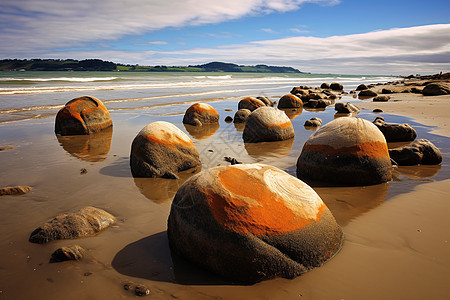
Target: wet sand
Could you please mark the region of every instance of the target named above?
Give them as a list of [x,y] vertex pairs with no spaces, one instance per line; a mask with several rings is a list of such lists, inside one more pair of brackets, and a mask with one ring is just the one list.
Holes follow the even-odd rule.
[[[177,180],[132,178],[129,168],[129,153],[132,139],[148,123],[159,120],[171,122],[190,135],[199,151],[203,168],[229,164],[222,159],[226,155],[246,163],[259,162],[273,165],[295,175],[295,164],[304,142],[312,132],[303,127],[304,121],[316,115],[327,123],[335,117],[333,107],[320,112],[303,110],[300,114],[295,113],[292,119],[296,134],[295,140],[252,147],[243,143],[240,129],[222,120],[235,112],[226,112],[227,107],[236,110],[237,102],[225,101],[212,104],[221,115],[220,127],[196,131],[181,125],[182,115],[156,116],[137,111],[112,112],[114,127],[112,132],[93,137],[58,138],[53,134],[54,118],[0,124],[1,145],[12,145],[16,147],[0,152],[1,171],[0,180],[2,186],[27,185],[34,187],[31,192],[22,196],[5,196],[0,198],[0,235],[0,299],[120,299],[135,298],[134,291],[122,288],[125,283],[146,285],[153,299],[421,299],[447,299],[450,292],[450,245],[450,219],[446,216],[450,210],[450,174],[448,162],[450,155],[450,137],[445,112],[450,111],[450,96],[425,97],[413,94],[394,94],[388,103],[357,102],[358,107],[367,108],[358,115],[371,121],[378,115],[371,112],[372,106],[382,108],[387,122],[410,122],[418,132],[418,138],[428,138],[443,151],[444,161],[441,166],[398,167],[392,182],[368,187],[314,187],[335,216],[345,233],[345,241],[340,253],[324,265],[292,280],[276,279],[252,285],[240,285],[219,277],[177,257],[171,257],[165,229],[172,199],[178,187],[193,174],[186,172]],[[30,232],[50,218],[62,213],[75,211],[87,205],[102,208],[118,218],[117,224],[96,236],[82,239],[56,241],[43,245],[28,243]],[[51,253],[59,247],[75,244],[83,246],[89,252],[85,260],[78,262],[49,263]]]

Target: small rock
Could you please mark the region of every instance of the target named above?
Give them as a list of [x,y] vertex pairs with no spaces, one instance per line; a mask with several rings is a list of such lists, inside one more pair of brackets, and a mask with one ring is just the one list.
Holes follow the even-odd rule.
[[258,99],[251,97],[247,97],[243,99],[238,103],[238,109],[247,109],[251,111],[253,111],[258,108],[261,107],[266,106],[266,104],[262,101]]
[[235,158],[229,157],[224,157],[224,160],[231,163],[231,165],[241,164],[243,163],[239,161]]
[[306,127],[317,127],[322,125],[322,120],[320,118],[314,117],[312,118],[311,119],[306,121],[304,125]]
[[376,94],[374,91],[367,89],[366,90],[362,90],[358,95],[360,97],[373,97],[377,96],[377,92]]
[[235,123],[245,123],[245,122],[247,118],[251,113],[251,111],[247,109],[239,109],[235,114],[233,121]]
[[350,103],[336,103],[335,106],[335,110],[339,113],[352,113],[359,112],[360,110],[358,107]]
[[224,111],[230,112],[234,110],[232,109],[225,109]]
[[372,111],[375,113],[381,113],[384,111],[381,109],[377,108]]
[[390,96],[377,96],[373,98],[373,101],[376,102],[387,102],[390,98]]
[[322,89],[330,89],[330,85],[327,83],[322,83],[320,87]]
[[233,122],[233,118],[231,116],[227,116],[225,119],[225,122],[229,123]]
[[381,92],[383,94],[392,94],[393,92],[393,91],[389,89],[383,88]]
[[82,168],[81,170],[80,168],[80,174],[83,175],[88,173],[86,172],[88,172],[86,168]]
[[330,88],[333,90],[342,91],[343,89],[343,85],[339,83],[334,82],[330,84]]
[[360,84],[356,89],[356,91],[360,91],[368,89],[368,87],[364,84]]
[[143,285],[140,285],[136,286],[135,290],[135,294],[138,296],[144,296],[149,295],[150,291],[148,288]]
[[16,186],[12,187],[8,187],[0,188],[0,196],[9,195],[23,195],[27,193],[32,190],[32,188],[28,186]]
[[66,247],[62,247],[54,251],[52,255],[51,256],[50,262],[59,262],[71,260],[76,260],[76,261],[80,260],[84,257],[85,253],[85,251],[82,247],[78,245],[73,245],[75,246]]

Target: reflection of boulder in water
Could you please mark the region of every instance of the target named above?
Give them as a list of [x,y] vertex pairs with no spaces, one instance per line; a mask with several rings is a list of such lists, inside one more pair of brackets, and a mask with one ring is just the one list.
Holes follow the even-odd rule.
[[417,165],[413,166],[397,166],[399,167],[393,169],[393,175],[395,179],[401,181],[400,176],[401,175],[405,176],[410,179],[418,179],[431,178],[437,175],[441,168],[441,165]]
[[66,151],[73,156],[81,160],[86,161],[95,162],[104,160],[110,149],[113,130],[114,128],[110,127],[98,133],[92,133],[89,135],[57,136],[58,141],[65,151]]
[[246,150],[249,155],[255,158],[266,157],[279,156],[283,156],[287,155],[293,146],[294,138],[290,138],[292,139],[281,141],[270,142],[250,143],[245,143],[244,146]]
[[238,131],[242,132],[245,128],[245,123],[234,123],[234,125],[237,131]]
[[375,208],[384,202],[390,186],[390,182],[376,185],[351,187],[314,187],[315,190],[319,195],[332,213],[339,225],[343,226],[347,224],[352,220],[365,213]]
[[156,203],[160,204],[172,199],[175,194],[180,186],[188,179],[197,172],[201,170],[201,165],[197,168],[192,169],[177,174],[179,179],[151,178],[134,178],[134,181],[140,192],[143,195],[148,199]]
[[183,124],[188,133],[194,138],[199,140],[204,139],[206,139],[213,135],[217,131],[219,127],[219,123],[214,123],[212,124],[204,124],[201,126],[195,126],[187,124]]
[[292,120],[296,118],[297,116],[301,115],[303,111],[303,107],[298,107],[300,108],[291,109],[293,108],[285,109],[279,109],[283,111],[284,111],[288,118]]

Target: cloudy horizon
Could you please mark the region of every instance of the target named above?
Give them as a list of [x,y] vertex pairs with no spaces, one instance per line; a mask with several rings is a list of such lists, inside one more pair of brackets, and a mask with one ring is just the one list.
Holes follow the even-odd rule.
[[[221,61],[248,65],[262,64],[293,67],[309,73],[406,75],[419,73],[426,74],[450,71],[450,25],[445,13],[449,3],[429,0],[428,11],[419,6],[420,1],[409,1],[409,6],[404,8],[406,16],[401,15],[396,19],[390,18],[389,12],[383,15],[367,2],[366,6],[379,19],[368,19],[361,15],[366,10],[354,7],[362,2],[341,0],[230,0],[225,3],[205,0],[175,0],[170,2],[133,0],[129,1],[103,0],[95,1],[81,0],[76,2],[47,0],[4,0],[0,5],[1,23],[0,36],[2,43],[0,54],[1,59],[47,58],[76,59],[98,58],[118,63],[148,65],[195,65],[215,61]],[[446,7],[432,7],[433,1]],[[343,11],[350,14],[342,16]]]

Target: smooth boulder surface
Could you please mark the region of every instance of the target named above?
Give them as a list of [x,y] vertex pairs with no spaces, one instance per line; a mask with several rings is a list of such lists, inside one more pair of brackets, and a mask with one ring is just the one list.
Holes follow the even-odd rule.
[[378,129],[382,132],[385,137],[387,142],[400,142],[413,141],[417,137],[417,133],[414,128],[411,127],[408,123],[400,124],[387,124],[383,117],[378,117],[374,120],[373,124],[378,127]]
[[247,109],[240,109],[235,113],[233,121],[235,123],[245,123],[246,121],[246,120],[251,113],[251,111]]
[[391,163],[385,138],[378,128],[370,122],[356,117],[340,117],[324,125],[318,130],[311,135],[305,143],[297,162],[297,176],[301,178],[329,183],[352,186],[376,184],[388,181],[392,179]]
[[274,103],[267,97],[263,96],[259,96],[257,97],[256,98],[256,99],[261,100],[266,106],[270,106],[273,107],[274,105]]
[[112,126],[112,120],[107,109],[99,99],[89,96],[76,98],[70,101],[62,108],[58,111],[55,121],[55,133],[59,135],[86,135],[101,131]]
[[219,122],[219,114],[211,105],[204,103],[197,103],[190,106],[186,111],[183,118],[183,124],[186,124],[194,126],[202,126],[202,124],[211,124]]
[[340,102],[335,104],[335,109],[337,112],[338,113],[347,113],[345,114],[359,112],[360,110],[357,106],[351,103],[344,103]]
[[397,164],[402,166],[417,165],[421,164],[424,165],[436,165],[442,163],[442,155],[439,149],[432,143],[426,139],[418,139],[408,145],[402,147],[391,149],[389,151],[390,156]]
[[134,139],[131,146],[130,161],[131,170],[134,177],[152,177],[177,178],[176,173],[201,165],[199,158],[199,154],[195,146],[191,140],[186,134],[173,124],[162,121],[158,121],[145,126]]
[[278,108],[298,108],[303,106],[303,104],[302,100],[298,97],[292,94],[290,94],[282,96],[278,102]]
[[238,110],[243,109],[247,109],[251,111],[253,111],[258,108],[266,106],[266,104],[262,101],[253,97],[247,97],[243,99],[238,103]]
[[321,265],[335,255],[340,249],[343,239],[342,231],[329,210],[313,189],[300,180],[274,167],[260,164],[242,164],[240,165],[215,167],[204,171],[192,177],[181,186],[174,198],[168,220],[168,233],[169,243],[172,251],[210,270],[233,280],[250,283],[277,277],[292,278]]
[[29,238],[29,242],[43,244],[55,240],[79,238],[91,236],[107,228],[116,222],[116,218],[102,209],[88,206],[83,208],[77,212],[68,214],[61,214],[47,221],[32,232]]
[[275,141],[287,140],[294,137],[295,133],[290,119],[284,112],[278,109],[270,107],[261,107],[250,114],[247,118],[243,134],[244,143],[270,142]]
[[364,84],[360,84],[356,89],[356,91],[359,91],[368,89],[368,87]]
[[425,86],[422,92],[424,96],[431,96],[442,95],[446,95],[450,94],[450,83],[444,82],[438,82],[436,83],[431,83]]

